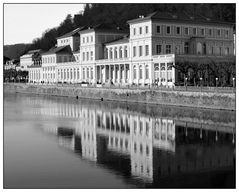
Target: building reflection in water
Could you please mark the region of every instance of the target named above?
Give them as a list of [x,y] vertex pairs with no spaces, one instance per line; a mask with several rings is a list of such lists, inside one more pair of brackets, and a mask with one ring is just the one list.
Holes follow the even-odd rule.
[[203,172],[208,172],[227,169],[234,169],[235,148],[234,143],[235,136],[234,129],[227,129],[230,131],[220,132],[220,126],[216,129],[207,127],[203,124],[197,124],[190,122],[177,121],[172,119],[160,117],[139,113],[117,108],[111,109],[89,106],[82,104],[81,105],[62,103],[53,104],[54,111],[51,107],[48,102],[46,106],[34,111],[35,113],[45,115],[52,115],[60,117],[76,118],[78,120],[75,127],[56,127],[46,130],[58,135],[59,144],[74,151],[84,159],[89,160],[117,172],[125,176],[141,180],[145,183],[157,183],[160,179],[170,177],[181,177],[182,175]]

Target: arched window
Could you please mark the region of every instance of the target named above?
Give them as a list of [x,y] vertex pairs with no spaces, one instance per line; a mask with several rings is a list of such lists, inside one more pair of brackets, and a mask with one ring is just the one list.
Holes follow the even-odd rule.
[[127,52],[127,46],[125,46],[124,49],[124,55],[126,59],[128,57]]
[[199,41],[197,44],[197,54],[202,54],[202,45]]
[[206,54],[206,44],[204,42],[203,47],[203,54]]
[[114,58],[113,57],[113,51],[111,47],[110,49],[110,59]]
[[114,48],[114,58],[117,59],[117,48]]
[[119,58],[122,58],[122,47],[120,47],[119,50]]
[[136,79],[137,77],[137,69],[135,65],[133,68],[133,78]]
[[139,79],[140,79],[144,78],[141,76],[143,76],[143,72],[142,65],[139,67]]
[[148,79],[149,79],[149,66],[147,64],[145,71],[145,78]]
[[166,74],[165,67],[165,63],[161,63],[160,65],[161,75],[160,73],[161,79],[161,80],[163,83],[166,79],[166,75],[165,72]]

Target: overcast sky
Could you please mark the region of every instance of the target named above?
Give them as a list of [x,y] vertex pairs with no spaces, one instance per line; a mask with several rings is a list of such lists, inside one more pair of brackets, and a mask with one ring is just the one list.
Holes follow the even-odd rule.
[[21,43],[31,43],[34,38],[41,37],[42,33],[47,29],[55,27],[59,25],[65,18],[69,13],[73,16],[83,10],[84,4],[4,4],[4,45],[14,44]]

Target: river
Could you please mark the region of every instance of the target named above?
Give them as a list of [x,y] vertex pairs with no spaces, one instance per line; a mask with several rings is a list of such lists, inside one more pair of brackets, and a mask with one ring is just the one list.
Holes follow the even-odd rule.
[[235,127],[236,117],[233,111],[205,110],[189,108],[123,103],[89,100],[80,100],[64,97],[37,96],[24,94],[4,93],[4,188],[235,188]]

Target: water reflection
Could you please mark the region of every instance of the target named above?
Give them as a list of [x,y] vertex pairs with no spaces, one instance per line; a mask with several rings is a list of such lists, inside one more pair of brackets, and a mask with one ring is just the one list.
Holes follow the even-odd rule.
[[[230,121],[215,122],[215,120],[201,118],[197,119],[185,116],[182,118],[174,115],[170,120],[169,115],[160,115],[140,111],[130,110],[131,106],[119,108],[115,103],[104,104],[92,101],[67,102],[63,99],[54,100],[48,99],[39,100],[30,97],[27,103],[36,106],[42,106],[34,108],[34,114],[45,116],[55,116],[61,118],[72,118],[77,121],[74,126],[69,127],[55,126],[43,130],[55,134],[58,138],[59,145],[75,152],[83,159],[93,162],[127,178],[127,182],[131,182],[138,185],[142,185],[149,187],[188,187],[187,182],[191,183],[195,187],[203,187],[202,184],[197,186],[198,180],[206,180],[211,183],[216,176],[197,177],[202,174],[211,175],[220,171],[224,174],[225,171],[233,171],[235,168],[235,130],[234,123]],[[184,182],[181,178],[185,178]]]

